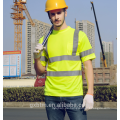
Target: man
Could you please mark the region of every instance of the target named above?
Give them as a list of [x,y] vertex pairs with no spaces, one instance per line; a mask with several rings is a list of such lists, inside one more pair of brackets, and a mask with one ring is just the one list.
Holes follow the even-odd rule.
[[[77,33],[74,29],[69,26],[66,25],[65,18],[67,15],[67,11],[68,7],[65,2],[64,0],[47,0],[46,4],[46,8],[45,10],[48,14],[49,18],[51,22],[54,26],[54,28],[50,36],[49,37],[45,47],[47,48],[45,49],[42,45],[42,44],[44,37],[40,38],[38,45],[35,47],[34,54],[34,61],[35,61],[34,65],[36,72],[39,76],[46,72],[45,71],[46,64],[48,63],[47,70],[47,77],[45,83],[45,100],[47,116],[49,120],[64,120],[65,113],[67,112],[68,116],[69,116],[70,120],[87,120],[87,116],[86,111],[93,108],[94,101],[93,98],[93,92],[94,94],[93,85],[93,72],[92,63],[91,61],[96,58],[94,53],[92,52],[92,48],[90,43],[85,33],[81,31],[79,31],[77,35]],[[88,89],[87,93],[83,100],[83,85],[82,81],[81,62],[83,62],[84,66]]]

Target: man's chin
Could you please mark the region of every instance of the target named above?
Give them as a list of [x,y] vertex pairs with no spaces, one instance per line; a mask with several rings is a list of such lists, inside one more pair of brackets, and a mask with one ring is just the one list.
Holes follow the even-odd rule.
[[54,24],[54,26],[59,27],[61,27],[62,24]]

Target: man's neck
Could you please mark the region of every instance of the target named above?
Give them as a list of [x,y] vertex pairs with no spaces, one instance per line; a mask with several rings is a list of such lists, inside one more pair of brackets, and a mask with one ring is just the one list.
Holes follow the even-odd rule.
[[68,27],[65,22],[62,26],[58,27],[54,26],[54,30],[57,30],[55,31],[66,29]]

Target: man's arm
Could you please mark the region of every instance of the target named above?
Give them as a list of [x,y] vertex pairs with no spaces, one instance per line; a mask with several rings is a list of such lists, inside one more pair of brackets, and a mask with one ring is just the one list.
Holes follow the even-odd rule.
[[88,92],[86,93],[93,94],[94,94],[94,87],[93,89],[94,85],[94,77],[93,72],[92,61],[90,60],[88,60],[84,62],[83,61],[85,73],[88,89]]
[[34,67],[37,74],[38,75],[40,76],[45,73],[45,66],[42,66],[41,61],[40,63],[40,58],[34,59],[35,63],[34,62]]

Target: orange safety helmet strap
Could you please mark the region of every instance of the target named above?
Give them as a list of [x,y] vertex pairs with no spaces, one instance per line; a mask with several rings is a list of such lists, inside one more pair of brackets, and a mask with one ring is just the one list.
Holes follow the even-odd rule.
[[51,11],[52,10],[65,8],[68,9],[68,7],[65,2],[65,0],[47,0],[46,5],[45,13],[46,12]]

